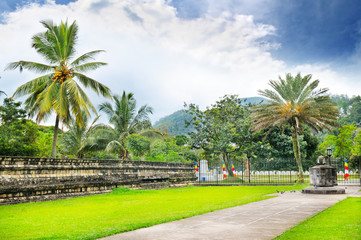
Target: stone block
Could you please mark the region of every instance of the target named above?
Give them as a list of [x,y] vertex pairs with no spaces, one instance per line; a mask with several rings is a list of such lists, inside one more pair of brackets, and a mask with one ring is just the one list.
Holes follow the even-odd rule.
[[310,170],[310,184],[314,186],[321,187],[331,187],[337,185],[337,172],[336,168],[331,166],[325,165],[316,165],[318,166],[311,167]]
[[336,187],[307,187],[302,190],[302,193],[311,194],[345,194],[345,190],[344,188]]

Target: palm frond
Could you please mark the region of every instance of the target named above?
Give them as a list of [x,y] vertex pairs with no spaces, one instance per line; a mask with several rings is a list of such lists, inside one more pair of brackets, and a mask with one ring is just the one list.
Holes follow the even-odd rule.
[[99,111],[102,111],[108,115],[108,118],[110,118],[114,115],[114,111],[112,105],[108,102],[106,102],[99,105]]
[[51,85],[51,74],[47,74],[49,75],[44,75],[40,77],[34,79],[24,84],[17,88],[12,97],[20,97],[29,94],[43,91],[50,82]]
[[87,61],[88,60],[94,60],[94,57],[100,53],[102,52],[106,52],[103,50],[95,50],[90,52],[89,52],[82,55],[73,61],[71,64],[74,68],[83,63]]
[[110,142],[109,142],[106,147],[105,151],[110,152],[119,153],[120,151],[118,150],[124,150],[124,146],[118,141],[114,140]]
[[111,91],[109,88],[95,80],[84,75],[80,73],[76,72],[74,72],[73,75],[78,78],[81,83],[86,87],[90,86],[90,88],[96,92],[98,94],[100,93],[102,96],[107,97],[111,97]]
[[74,67],[73,69],[76,71],[81,72],[86,72],[91,70],[95,70],[102,66],[107,65],[107,63],[101,62],[90,62],[88,63],[82,64]]
[[59,89],[59,85],[54,81],[53,82],[42,91],[41,91],[37,97],[37,102],[36,102],[39,107],[39,111],[42,112],[46,112],[50,110],[51,109],[54,102],[54,99],[56,94]]
[[21,72],[25,69],[39,73],[43,73],[51,71],[54,71],[55,66],[48,65],[35,62],[25,61],[17,61],[19,62],[15,62],[9,63],[5,69],[6,70],[14,70],[18,68],[19,68],[20,72]]
[[69,101],[69,105],[76,120],[79,125],[83,125],[84,124],[83,115],[83,111],[88,117],[90,114],[89,109],[96,113],[96,109],[94,107],[91,103],[84,91],[83,91],[73,79],[69,79],[71,80],[66,81],[66,88],[68,93],[67,98]]
[[162,132],[158,130],[154,129],[145,129],[141,131],[138,134],[149,139],[155,141],[153,140],[163,139],[165,136],[166,135]]

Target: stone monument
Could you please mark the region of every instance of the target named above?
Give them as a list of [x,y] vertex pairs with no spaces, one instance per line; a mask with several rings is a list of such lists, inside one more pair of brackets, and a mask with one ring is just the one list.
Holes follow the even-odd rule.
[[317,165],[309,169],[310,175],[310,184],[314,186],[302,189],[302,193],[317,194],[345,194],[345,188],[334,187],[338,185],[337,183],[337,171],[336,167],[330,166],[330,160],[331,154],[329,153],[327,161],[325,161],[325,157],[321,156],[317,158]]
[[199,176],[200,181],[206,181],[208,170],[208,161],[206,160],[200,160]]

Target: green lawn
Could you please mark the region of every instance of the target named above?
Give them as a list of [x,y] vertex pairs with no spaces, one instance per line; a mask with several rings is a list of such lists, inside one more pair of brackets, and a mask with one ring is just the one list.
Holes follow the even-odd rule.
[[321,239],[334,240],[338,239],[357,240],[361,239],[361,198],[353,198],[349,197],[330,208],[305,221],[284,233],[276,239],[278,240],[289,239],[308,239]]
[[306,185],[297,185],[295,186],[243,186],[221,187],[191,187],[174,189],[154,190],[139,190],[117,189],[108,194],[45,202],[0,206],[0,239],[94,239],[122,232],[188,217],[216,210],[244,204],[269,198],[266,194],[274,193],[278,190],[300,190]]

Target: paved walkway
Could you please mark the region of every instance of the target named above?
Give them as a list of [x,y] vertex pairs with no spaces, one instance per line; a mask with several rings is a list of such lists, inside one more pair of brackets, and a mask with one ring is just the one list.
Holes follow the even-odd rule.
[[217,211],[180,220],[153,226],[104,238],[103,240],[177,240],[183,239],[192,240],[231,240],[250,239],[254,240],[259,239],[272,239],[304,220],[333,205],[339,201],[344,199],[348,196],[356,196],[361,197],[360,187],[351,186],[347,186],[346,194],[334,195],[325,195],[303,194],[299,192],[286,192],[283,194],[275,194],[280,196],[278,197],[269,199],[244,205]]

